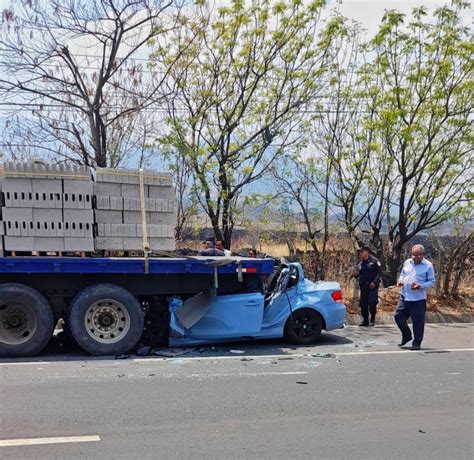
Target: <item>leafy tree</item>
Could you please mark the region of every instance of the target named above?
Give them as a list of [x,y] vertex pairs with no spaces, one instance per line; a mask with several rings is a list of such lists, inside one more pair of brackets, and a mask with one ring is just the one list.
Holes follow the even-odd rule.
[[[339,33],[338,24],[330,22],[323,28],[319,22],[323,1],[303,2],[299,0],[275,2],[264,0],[243,1],[233,0],[228,7],[210,8],[207,2],[200,1],[190,19],[187,32],[180,31],[167,45],[153,55],[152,59],[167,59],[171,62],[177,61],[171,72],[170,88],[175,88],[176,96],[169,104],[169,128],[179,140],[177,148],[186,155],[200,189],[199,201],[208,216],[216,236],[230,246],[238,201],[248,186],[268,174],[269,168],[281,152],[296,141],[303,113],[321,91],[329,60],[327,51],[333,37]],[[182,41],[187,42],[193,33],[198,37],[184,53],[180,52]]]
[[337,101],[350,106],[347,117],[333,118],[337,141],[330,157],[334,162],[338,180],[335,193],[342,209],[347,228],[351,234],[366,232],[384,266],[384,281],[388,286],[394,283],[400,266],[403,248],[417,234],[440,225],[455,214],[460,205],[472,201],[472,92],[473,48],[472,33],[461,24],[461,14],[468,4],[455,0],[451,5],[436,9],[433,22],[426,21],[426,9],[416,8],[408,25],[403,15],[395,11],[387,12],[376,36],[364,49],[366,63],[357,70],[357,83],[351,88],[343,89],[335,94],[343,96]]

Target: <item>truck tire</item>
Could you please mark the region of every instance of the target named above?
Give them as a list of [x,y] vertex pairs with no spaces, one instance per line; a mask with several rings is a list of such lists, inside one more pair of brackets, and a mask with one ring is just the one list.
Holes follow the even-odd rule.
[[37,355],[46,345],[52,336],[54,328],[54,316],[48,300],[38,291],[28,286],[15,283],[0,284],[0,356],[11,357],[25,357]]
[[309,345],[317,342],[321,334],[323,323],[321,316],[318,312],[310,308],[301,308],[303,309],[296,310],[288,319],[285,326],[285,337],[292,343],[302,345]]
[[75,297],[69,308],[66,321],[74,339],[81,348],[94,355],[117,355],[129,351],[139,340],[143,332],[144,322],[144,315],[139,302],[130,292],[119,286],[111,284],[98,284],[86,288]]

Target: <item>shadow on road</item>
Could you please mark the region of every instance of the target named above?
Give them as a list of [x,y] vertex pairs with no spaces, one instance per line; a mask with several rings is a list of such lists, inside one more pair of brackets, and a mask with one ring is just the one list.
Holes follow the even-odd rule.
[[[323,332],[317,344],[307,346],[299,346],[290,344],[283,339],[270,339],[222,342],[205,346],[189,347],[192,349],[181,357],[192,358],[235,356],[240,354],[231,352],[231,350],[242,351],[241,357],[247,356],[284,355],[294,354],[301,350],[306,353],[316,352],[319,346],[325,346],[330,345],[336,347],[354,343],[351,339],[334,333]],[[134,349],[121,357],[109,356],[98,357],[89,355],[63,334],[59,334],[53,337],[40,355],[32,358],[0,359],[0,362],[16,362],[67,361],[102,360],[127,359],[133,359],[139,357]],[[149,359],[158,357],[163,358],[165,356],[150,354]],[[179,348],[169,349],[176,350],[179,356]],[[159,350],[168,350],[164,348]]]

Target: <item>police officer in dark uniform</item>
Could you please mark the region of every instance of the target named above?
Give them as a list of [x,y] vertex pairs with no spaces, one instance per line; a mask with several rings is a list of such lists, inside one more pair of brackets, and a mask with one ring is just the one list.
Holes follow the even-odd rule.
[[[360,326],[375,326],[376,307],[378,302],[378,290],[381,279],[381,265],[377,258],[371,255],[369,246],[364,245],[359,250],[359,256],[360,260],[355,271],[354,270],[353,276],[358,278],[360,290],[360,301],[361,315],[363,320]],[[370,324],[369,321],[369,310],[370,312]]]

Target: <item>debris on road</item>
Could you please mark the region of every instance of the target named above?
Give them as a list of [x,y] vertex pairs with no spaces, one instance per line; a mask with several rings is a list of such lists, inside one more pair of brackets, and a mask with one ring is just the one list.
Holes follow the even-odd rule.
[[316,353],[311,355],[312,357],[325,358],[335,358],[336,356],[335,354],[327,353]]
[[149,356],[152,350],[151,346],[144,346],[146,347],[139,348],[136,353],[138,357],[139,356]]
[[426,432],[420,429],[417,431],[420,433],[426,434]]
[[308,383],[309,382],[300,381],[295,382],[298,384],[302,384],[307,385]]
[[153,351],[154,356],[155,355],[169,357],[175,357],[183,355],[191,352],[196,348],[192,348],[191,347],[187,348],[171,348],[157,349]]
[[242,361],[253,361],[253,358],[249,358],[245,357],[240,360]]

